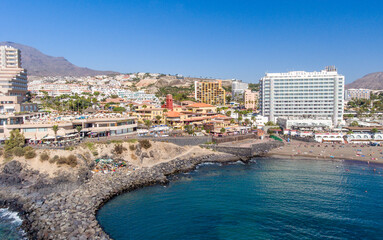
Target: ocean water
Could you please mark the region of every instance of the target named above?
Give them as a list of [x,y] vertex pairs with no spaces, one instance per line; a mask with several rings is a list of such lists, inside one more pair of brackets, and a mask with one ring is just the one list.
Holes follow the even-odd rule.
[[11,210],[3,208],[1,209],[0,210],[0,239],[3,240],[16,240],[25,239],[25,233],[24,231],[20,229],[22,222],[21,218],[18,215],[18,213],[10,211]]
[[200,166],[196,171],[176,176],[168,186],[151,186],[118,196],[107,203],[98,212],[97,219],[106,232],[114,239],[233,239],[237,240],[254,239],[383,239],[383,166],[362,163],[335,161],[267,159],[257,159],[251,164],[241,164],[219,165],[213,164]]

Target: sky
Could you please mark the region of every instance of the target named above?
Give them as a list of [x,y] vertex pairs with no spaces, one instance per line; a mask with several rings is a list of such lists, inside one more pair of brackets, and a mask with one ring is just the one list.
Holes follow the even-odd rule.
[[265,0],[261,1],[229,0],[153,0],[149,1],[141,0],[120,1],[114,0],[46,0],[33,1],[27,0],[0,0],[0,41],[10,41],[32,46],[51,56],[63,56],[75,65],[100,70],[112,70],[125,73],[140,72],[179,74],[186,76],[231,79],[235,78],[255,84],[267,72],[282,72],[298,70],[307,71],[319,71],[330,65],[335,65],[339,73],[345,75],[347,84],[371,72],[383,71],[383,1],[355,0]]

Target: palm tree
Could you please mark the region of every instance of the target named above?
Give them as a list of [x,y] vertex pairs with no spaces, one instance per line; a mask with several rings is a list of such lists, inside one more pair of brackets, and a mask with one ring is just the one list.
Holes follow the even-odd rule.
[[145,120],[144,123],[149,129],[151,125],[152,124],[150,120]]
[[77,126],[76,129],[78,133],[79,138],[80,140],[80,133],[82,129],[82,126]]
[[57,142],[57,133],[59,128],[58,125],[53,125],[52,128],[54,132],[55,136],[55,142]]
[[157,121],[159,121],[163,118],[161,116],[157,115],[156,118]]

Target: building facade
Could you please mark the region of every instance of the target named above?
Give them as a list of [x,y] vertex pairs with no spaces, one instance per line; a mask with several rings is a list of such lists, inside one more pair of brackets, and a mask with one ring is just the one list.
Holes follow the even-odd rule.
[[8,46],[0,46],[0,94],[4,96],[22,96],[24,97],[27,91],[27,72],[21,66],[21,57],[20,52],[18,49]]
[[349,89],[345,90],[345,100],[348,101],[352,99],[370,99],[371,90],[369,89]]
[[242,99],[244,95],[245,90],[249,89],[248,88],[248,83],[245,83],[240,80],[236,80],[232,82],[232,95],[234,99],[240,98]]
[[222,86],[222,81],[218,80],[219,81],[203,82],[195,81],[195,99],[203,103],[215,105],[224,105],[226,100],[225,95],[225,91]]
[[344,100],[343,102],[345,77],[339,74],[334,67],[327,67],[326,69],[319,72],[294,71],[285,73],[267,73],[260,81],[260,106],[261,114],[268,117],[270,121],[276,121],[277,118],[282,117],[287,118],[320,120],[331,119],[333,126],[337,126],[343,121],[343,114]]
[[244,98],[245,108],[248,109],[256,109],[257,107],[259,93],[257,92],[253,92],[250,90],[245,90],[244,93]]

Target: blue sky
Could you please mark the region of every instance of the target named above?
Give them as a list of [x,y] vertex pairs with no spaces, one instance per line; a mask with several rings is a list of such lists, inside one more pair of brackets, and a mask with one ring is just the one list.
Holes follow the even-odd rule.
[[335,65],[340,73],[346,76],[346,82],[350,82],[366,74],[383,70],[383,1],[358,1],[296,0],[232,1],[198,0],[180,1],[172,0],[132,1],[66,0],[58,1],[1,0],[0,5],[0,41],[11,41],[32,46],[49,55],[56,56],[63,56],[76,65],[102,70],[113,70],[123,72],[157,72],[199,77],[235,78],[250,82],[256,82],[267,72],[281,72],[293,70],[303,70],[307,71],[320,70],[329,65]]

